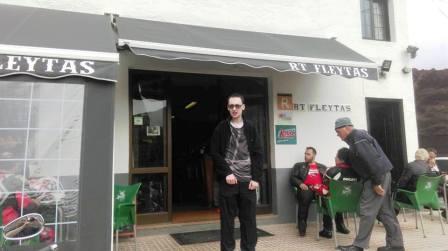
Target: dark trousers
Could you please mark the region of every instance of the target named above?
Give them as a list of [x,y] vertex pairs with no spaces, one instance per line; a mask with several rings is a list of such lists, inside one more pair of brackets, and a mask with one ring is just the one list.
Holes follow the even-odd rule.
[[254,251],[257,242],[256,217],[256,190],[248,190],[249,182],[240,182],[235,185],[228,185],[225,181],[220,183],[220,190],[219,194],[221,233],[221,251],[232,251],[235,249],[234,228],[234,221],[236,216],[239,216],[241,235],[240,247],[242,251]]
[[[306,232],[308,214],[310,205],[312,201],[315,197],[315,193],[310,190],[301,190],[300,187],[297,194],[298,206],[297,214],[298,222],[298,226],[299,232],[304,233]],[[324,214],[323,219],[323,225],[325,230],[332,231],[332,221],[330,216]],[[337,213],[335,219],[336,225],[343,225],[343,218],[341,213]]]

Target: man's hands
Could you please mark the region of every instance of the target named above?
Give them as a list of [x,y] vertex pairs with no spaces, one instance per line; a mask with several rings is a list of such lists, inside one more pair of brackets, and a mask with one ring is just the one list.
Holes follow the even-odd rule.
[[377,185],[373,186],[373,188],[376,194],[380,196],[384,196],[385,192],[381,185]]
[[[238,183],[238,181],[234,174],[229,174],[231,175],[226,176],[226,183],[230,185],[234,185]],[[249,183],[248,189],[251,190],[255,190],[259,187],[259,183],[255,181],[251,180]]]
[[231,175],[226,176],[226,183],[230,185],[233,185],[238,183],[238,182],[234,174],[229,174]]
[[249,184],[249,188],[247,189],[251,190],[255,190],[259,187],[259,183],[255,181],[251,180]]
[[308,186],[303,183],[302,182],[299,186],[301,190],[308,190],[309,189]]

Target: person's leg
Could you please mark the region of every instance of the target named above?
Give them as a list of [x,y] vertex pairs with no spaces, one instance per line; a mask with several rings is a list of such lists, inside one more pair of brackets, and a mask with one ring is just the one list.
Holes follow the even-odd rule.
[[393,203],[391,195],[391,190],[390,186],[391,182],[391,176],[389,172],[385,177],[384,181],[382,186],[385,191],[384,199],[378,215],[385,228],[386,232],[386,246],[393,247],[403,247],[403,239],[401,229],[397,218],[393,208]]
[[332,221],[331,217],[325,214],[323,216],[323,227],[325,231],[327,231],[331,232],[332,230]]
[[256,190],[249,190],[248,187],[249,183],[243,182],[239,184],[240,188],[240,194],[238,203],[239,205],[239,215],[241,238],[240,246],[242,251],[255,251],[255,247],[257,242],[256,215]]
[[220,213],[221,235],[221,240],[220,245],[222,251],[232,251],[235,249],[234,228],[234,220],[237,214],[238,210],[238,205],[237,201],[238,193],[238,185],[229,185],[224,182],[220,183],[219,199]]
[[347,234],[351,232],[346,228],[346,227],[344,223],[344,219],[342,213],[336,213],[335,218],[336,228],[337,232],[344,233],[342,234]]
[[298,227],[299,231],[302,235],[306,233],[307,221],[309,208],[312,201],[314,197],[314,193],[310,190],[299,190],[297,194],[298,204]]
[[384,196],[380,196],[375,193],[371,181],[364,182],[360,202],[360,220],[359,225],[360,227],[357,235],[353,243],[354,246],[360,247],[365,249],[369,247],[369,243],[372,231],[375,223],[376,217],[384,200]]

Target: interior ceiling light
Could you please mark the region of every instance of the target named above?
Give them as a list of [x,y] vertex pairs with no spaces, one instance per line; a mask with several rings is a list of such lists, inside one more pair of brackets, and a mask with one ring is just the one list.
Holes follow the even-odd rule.
[[191,102],[185,106],[186,111],[187,110],[192,108],[197,105],[198,102],[194,101]]

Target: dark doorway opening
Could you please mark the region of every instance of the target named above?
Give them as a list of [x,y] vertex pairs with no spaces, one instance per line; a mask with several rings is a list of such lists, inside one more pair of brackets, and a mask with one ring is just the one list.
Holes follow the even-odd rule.
[[[265,156],[263,178],[260,188],[258,205],[262,212],[270,212],[270,195],[268,159],[268,107],[267,80],[262,78],[165,72],[147,71],[131,71],[131,89],[141,94],[135,96],[167,101],[166,117],[169,121],[165,123],[167,136],[159,146],[167,149],[168,166],[167,177],[171,177],[167,190],[169,203],[168,210],[173,222],[181,222],[217,219],[217,193],[214,172],[213,162],[209,154],[209,142],[214,129],[219,122],[229,116],[226,109],[227,97],[234,92],[239,93],[245,96],[246,109],[244,117],[255,122],[265,149]],[[142,168],[151,176],[156,175],[148,168]],[[138,144],[134,144],[134,148],[142,148]],[[146,110],[152,111],[149,105]],[[134,155],[139,151],[134,149]],[[148,113],[150,117],[154,114]],[[140,112],[138,116],[143,116]]]
[[383,149],[395,168],[391,171],[393,182],[396,182],[400,176],[403,169],[407,163],[406,147],[402,100],[379,99],[373,98],[367,98],[366,102],[368,118],[368,129],[370,134],[376,139]]
[[[267,114],[267,80],[260,78],[225,76],[173,73],[163,73],[170,75],[172,115],[173,172],[173,212],[202,210],[217,207],[217,193],[213,175],[213,162],[208,154],[209,142],[214,129],[217,124],[228,116],[226,108],[227,96],[235,92],[243,94],[246,98],[247,110],[245,117],[256,121],[261,132],[266,136]],[[260,194],[265,199],[263,203],[267,203],[267,190]]]

